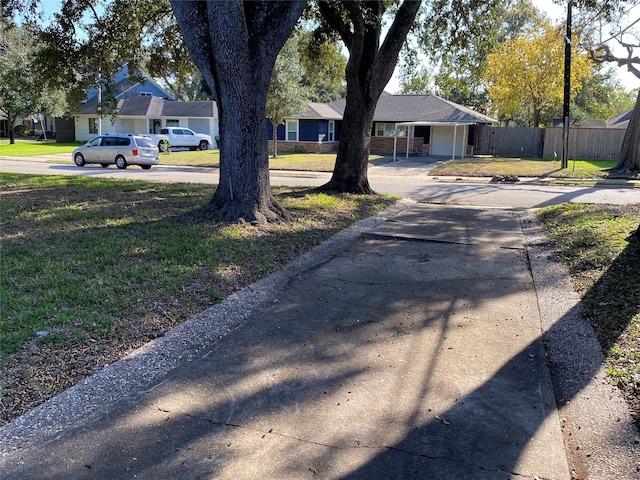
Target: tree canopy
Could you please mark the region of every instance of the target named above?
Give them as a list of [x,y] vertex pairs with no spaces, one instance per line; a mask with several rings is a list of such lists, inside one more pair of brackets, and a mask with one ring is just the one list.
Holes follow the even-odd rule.
[[402,87],[424,83],[425,73],[429,74],[430,91],[452,101],[485,112],[488,102],[485,83],[483,79],[487,66],[487,56],[496,50],[499,44],[537,23],[540,16],[529,0],[434,0],[423,4],[402,55]]
[[40,31],[40,41],[43,47],[36,60],[44,74],[59,87],[66,90],[71,105],[77,105],[85,99],[87,90],[99,87],[105,89],[105,104],[113,98],[113,76],[127,64],[132,77],[142,80],[140,70],[146,71],[151,77],[171,79],[170,86],[185,84],[192,78],[196,69],[189,55],[172,15],[172,10],[168,0],[140,0],[133,2],[126,0],[110,0],[106,3],[95,0],[62,0],[60,11],[53,13],[53,20]]
[[[546,23],[540,30],[529,34],[523,34],[502,43],[497,51],[488,56],[488,66],[485,76],[488,86],[487,90],[492,102],[493,113],[502,119],[515,121],[520,124],[537,127],[550,121],[556,105],[562,101],[564,88],[563,74],[564,64],[564,36],[561,28]],[[584,53],[575,52],[572,56],[571,83],[573,96],[579,91],[582,81],[592,75],[593,64]]]
[[284,121],[286,117],[296,116],[305,109],[310,97],[309,89],[303,85],[304,68],[301,62],[299,52],[299,38],[295,35],[288,40],[276,59],[269,86],[266,108],[267,117],[271,123],[273,135],[273,158],[277,157],[277,126]]
[[[589,52],[593,60],[599,63],[615,64],[619,67],[627,70],[640,79],[640,20],[635,9],[640,6],[639,0],[629,0],[616,3],[606,1],[601,4],[597,2],[588,5],[583,14],[579,16],[576,23],[582,35],[580,46]],[[618,162],[613,170],[617,173],[627,175],[637,175],[640,171],[640,89],[638,89],[635,105],[622,144]]]
[[296,32],[299,58],[304,68],[302,83],[308,89],[311,101],[320,102],[330,102],[344,97],[346,93],[345,82],[345,72],[347,60],[343,53],[342,48],[336,36],[326,34],[317,30],[310,29],[311,25],[303,24]]
[[0,56],[0,108],[6,115],[8,121],[10,144],[15,142],[13,127],[17,118],[38,114],[61,116],[66,108],[64,93],[50,85],[47,78],[34,64],[33,59],[39,47],[28,25],[23,27],[14,26],[7,28],[3,33],[3,52]]

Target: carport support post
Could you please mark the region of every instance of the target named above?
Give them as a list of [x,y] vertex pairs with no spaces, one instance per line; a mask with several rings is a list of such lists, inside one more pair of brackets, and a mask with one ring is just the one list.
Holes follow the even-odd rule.
[[397,126],[396,129],[394,132],[394,143],[393,160],[394,162],[398,160],[396,160],[397,142]]
[[406,147],[405,158],[408,159],[409,157],[409,148],[410,132],[411,126],[407,124],[405,132],[406,140]]
[[452,156],[452,160],[455,160],[456,139],[457,129],[457,124],[454,124],[453,144]]

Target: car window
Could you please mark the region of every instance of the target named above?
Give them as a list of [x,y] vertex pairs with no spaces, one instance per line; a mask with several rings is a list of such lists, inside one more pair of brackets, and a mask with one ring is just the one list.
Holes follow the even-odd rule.
[[181,135],[183,134],[183,130],[181,129],[176,129],[172,132],[176,135]]
[[113,146],[116,144],[115,140],[117,140],[113,137],[102,137],[101,147],[102,146]]
[[92,146],[99,146],[101,142],[102,138],[103,137],[97,137],[95,138],[89,142],[89,145]]
[[150,138],[142,137],[136,137],[136,142],[138,146],[143,147],[155,147],[155,145],[151,140]]
[[194,133],[190,130],[183,130],[183,134],[186,135],[194,135]]
[[120,137],[116,138],[116,145],[119,146],[127,146],[131,144],[130,138],[123,137]]
[[160,130],[160,134],[164,134],[165,135],[169,133],[168,130],[169,129],[164,128]]

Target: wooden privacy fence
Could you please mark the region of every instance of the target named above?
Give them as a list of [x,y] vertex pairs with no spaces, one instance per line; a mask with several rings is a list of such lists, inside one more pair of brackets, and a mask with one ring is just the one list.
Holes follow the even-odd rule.
[[496,127],[482,126],[476,130],[476,134],[474,140],[474,154],[485,155],[528,157],[540,157],[542,153],[543,129],[537,128],[513,127]]
[[[599,128],[570,128],[569,133],[569,159],[598,159],[617,160],[626,129]],[[563,127],[550,127],[545,129],[543,156],[545,158],[553,158],[555,153],[559,159],[562,155],[563,131]]]
[[[536,128],[516,127],[496,127],[480,126],[475,129],[474,142],[474,154],[483,155],[554,158],[562,158],[562,143],[563,127]],[[573,159],[617,159],[626,129],[600,128],[570,128],[569,141],[569,157]]]

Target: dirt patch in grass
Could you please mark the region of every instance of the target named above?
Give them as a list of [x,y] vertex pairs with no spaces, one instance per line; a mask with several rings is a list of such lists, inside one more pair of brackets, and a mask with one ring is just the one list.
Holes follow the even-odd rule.
[[396,200],[391,197],[317,194],[307,195],[301,189],[275,188],[276,197],[295,218],[292,223],[261,226],[218,222],[203,211],[214,192],[212,186],[91,179],[84,177],[65,177],[1,174],[0,179],[0,234],[3,274],[0,279],[0,394],[0,425],[6,423],[151,340],[244,287],[277,270],[357,220],[377,214]]

